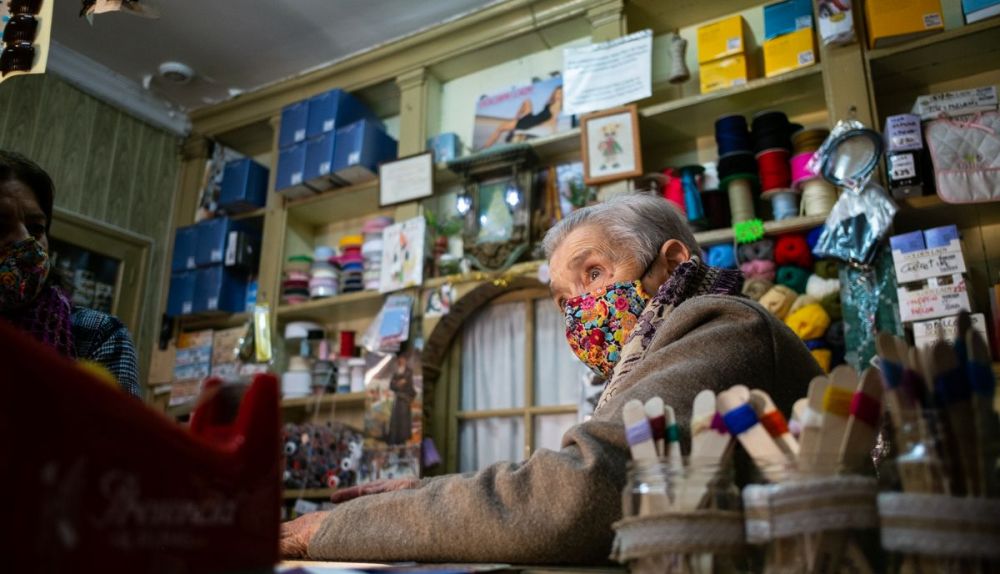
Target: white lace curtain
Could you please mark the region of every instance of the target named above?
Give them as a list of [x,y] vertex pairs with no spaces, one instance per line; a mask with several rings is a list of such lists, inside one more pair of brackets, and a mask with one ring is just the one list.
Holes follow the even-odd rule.
[[[525,407],[525,371],[526,304],[522,301],[488,306],[465,325],[462,337],[462,354],[461,409],[465,412]],[[565,341],[562,315],[548,300],[535,301],[534,366],[534,405],[575,405],[579,400],[581,389],[581,375],[587,370],[571,353]],[[523,416],[497,417],[461,421],[459,435],[459,465],[462,472],[474,471],[498,461],[518,461],[524,458],[525,429]],[[577,415],[569,414],[539,415],[534,418],[535,448],[558,449],[564,431],[577,422]]]

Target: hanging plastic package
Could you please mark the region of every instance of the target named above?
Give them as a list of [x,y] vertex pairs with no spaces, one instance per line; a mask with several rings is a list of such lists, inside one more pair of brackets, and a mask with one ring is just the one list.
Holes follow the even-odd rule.
[[820,174],[834,185],[846,188],[831,211],[813,252],[819,258],[831,257],[859,265],[866,265],[871,262],[879,243],[889,231],[894,216],[898,209],[883,188],[869,180],[878,163],[883,149],[882,137],[856,120],[845,120],[838,123],[810,162],[808,169]]
[[829,46],[850,44],[855,41],[854,19],[852,12],[852,0],[814,0],[817,8],[819,35],[824,45]]

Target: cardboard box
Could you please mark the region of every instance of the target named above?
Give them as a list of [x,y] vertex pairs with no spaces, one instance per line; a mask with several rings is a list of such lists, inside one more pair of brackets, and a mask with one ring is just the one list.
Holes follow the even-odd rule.
[[698,55],[698,61],[702,64],[749,51],[748,30],[744,20],[739,14],[731,17],[699,27],[697,31]]
[[194,271],[182,271],[173,273],[171,276],[166,314],[171,317],[176,317],[193,313],[194,304],[195,284],[196,275]]
[[[933,345],[936,341],[941,340],[953,344],[957,337],[958,327],[958,316],[954,316],[933,320],[913,323],[914,338],[915,346],[919,348],[925,348]],[[982,336],[984,341],[989,342],[985,316],[981,313],[970,314],[972,328]]]
[[865,5],[869,43],[872,48],[889,46],[945,29],[940,0],[866,0]]
[[290,199],[314,195],[316,191],[305,185],[305,167],[307,144],[303,142],[281,150],[279,154],[275,186],[276,192]]
[[743,55],[736,55],[700,65],[700,79],[701,93],[707,93],[735,86],[745,85],[750,78],[747,58]]
[[382,130],[380,125],[369,120],[362,120],[337,130],[333,170],[337,177],[351,184],[361,183],[377,177],[379,164],[397,158],[397,142]]
[[966,23],[970,24],[988,18],[1000,15],[1000,0],[962,0],[962,7]]
[[262,207],[266,204],[269,169],[249,158],[244,158],[226,163],[222,180],[219,205],[225,212],[236,213],[243,211],[250,211]]
[[457,158],[461,155],[461,144],[458,135],[451,132],[436,135],[427,140],[427,149],[433,152],[434,163],[444,163]]
[[194,313],[213,312],[220,312],[237,313],[246,311],[246,299],[247,279],[245,274],[219,265],[202,268],[196,271],[194,306]]
[[213,331],[213,338],[211,360],[211,375],[216,376],[237,376],[239,372],[240,362],[237,352],[240,344],[247,331],[246,325],[227,329]]
[[326,133],[318,137],[309,140],[306,145],[304,172],[303,178],[305,185],[317,191],[324,191],[336,185],[341,185],[345,183],[334,177],[332,173],[336,137],[336,133]]
[[228,234],[234,228],[233,221],[225,217],[217,217],[212,219],[204,220],[195,225],[197,232],[197,242],[195,252],[195,261],[198,267],[220,264],[224,261],[226,242]]
[[763,10],[764,20],[764,38],[767,40],[813,26],[813,13],[811,0],[786,0],[772,4],[765,5]]
[[361,119],[370,119],[374,121],[378,121],[375,116],[368,107],[354,96],[340,89],[336,89],[314,96],[308,100],[308,114],[305,138],[310,139],[326,133],[334,132],[338,129]]
[[308,101],[301,101],[289,105],[282,109],[281,121],[279,131],[279,148],[285,148],[304,141],[306,137],[308,121]]
[[765,41],[763,47],[764,54],[765,76],[772,77],[815,64],[817,51],[815,44],[815,37],[812,26]]
[[897,290],[901,320],[907,323],[956,315],[963,311],[971,311],[966,282],[959,274],[951,277],[953,281],[948,284],[939,283],[937,279],[931,279],[928,286],[910,290],[900,286]]
[[890,244],[896,278],[900,284],[965,273],[966,267],[957,228],[952,225],[927,230],[917,231],[891,237]]
[[172,258],[171,271],[176,272],[195,269],[197,266],[195,255],[197,240],[197,226],[190,226],[180,227],[176,229]]

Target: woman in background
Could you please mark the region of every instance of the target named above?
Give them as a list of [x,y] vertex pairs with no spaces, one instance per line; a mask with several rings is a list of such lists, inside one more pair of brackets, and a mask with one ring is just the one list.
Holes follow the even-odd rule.
[[0,150],[0,319],[8,321],[65,357],[92,361],[106,368],[124,391],[139,397],[138,369],[135,350],[126,327],[116,318],[94,310],[73,306],[54,280],[49,252],[48,234],[52,222],[54,186],[48,174],[32,161],[17,153]]

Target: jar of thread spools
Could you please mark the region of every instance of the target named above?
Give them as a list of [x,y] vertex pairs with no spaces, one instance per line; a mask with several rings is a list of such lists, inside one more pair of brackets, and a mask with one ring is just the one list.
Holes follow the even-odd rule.
[[623,495],[623,519],[614,525],[616,533],[613,558],[628,565],[630,573],[658,573],[680,574],[740,573],[751,571],[745,549],[740,493],[734,484],[732,466],[720,466],[718,461],[688,461],[684,466],[663,459],[631,462]]

